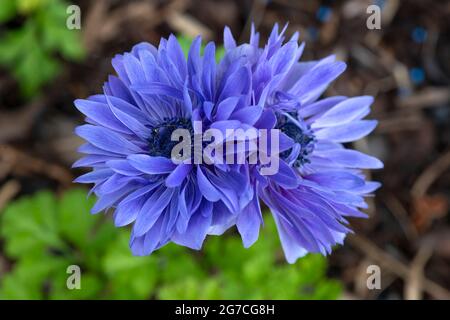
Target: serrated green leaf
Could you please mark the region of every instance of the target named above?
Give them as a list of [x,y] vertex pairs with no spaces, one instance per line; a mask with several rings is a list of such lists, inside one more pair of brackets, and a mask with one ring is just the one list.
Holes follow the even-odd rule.
[[8,207],[3,214],[3,223],[0,230],[1,235],[9,240],[5,243],[5,251],[10,256],[16,258],[39,252],[44,252],[48,249],[64,249],[64,244],[57,235],[56,224],[55,200],[51,193],[46,192],[42,192],[31,198],[26,198]]
[[94,202],[94,197],[87,198],[84,190],[79,189],[77,190],[73,190],[64,194],[61,198],[58,204],[58,216],[57,216],[59,228],[62,236],[80,248],[84,248],[89,246],[92,239],[91,240],[90,232],[101,216],[89,214]]

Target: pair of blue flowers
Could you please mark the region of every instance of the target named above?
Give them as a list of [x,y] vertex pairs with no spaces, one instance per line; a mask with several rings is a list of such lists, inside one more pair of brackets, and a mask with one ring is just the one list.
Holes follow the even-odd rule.
[[[237,45],[228,27],[224,32],[225,56],[216,64],[215,43],[208,43],[200,55],[201,38],[194,39],[186,58],[175,36],[161,40],[158,48],[146,43],[137,44],[131,52],[117,56],[111,61],[118,76],[110,76],[101,94],[75,101],[75,105],[86,117],[87,124],[78,127],[75,132],[87,142],[79,150],[87,155],[75,163],[74,167],[92,167],[92,171],[75,180],[80,183],[94,183],[92,190],[99,199],[91,211],[96,213],[113,208],[116,227],[132,224],[130,247],[134,255],[147,255],[171,241],[195,249],[200,249],[207,235],[220,235],[235,224],[246,248],[256,241],[263,222],[260,200],[269,207],[275,220],[287,261],[291,263],[309,252],[330,253],[334,245],[342,243],[349,230],[346,217],[365,217],[360,208],[367,208],[364,198],[379,187],[379,183],[366,181],[361,169],[382,168],[382,163],[375,158],[344,147],[343,143],[357,140],[369,134],[376,126],[376,120],[361,120],[369,114],[373,98],[366,96],[350,98],[339,96],[320,99],[327,86],[346,69],[345,63],[335,61],[333,55],[318,61],[299,62],[305,45],[299,45],[297,32],[285,43],[284,31],[275,26],[265,46],[259,48],[259,34],[253,28],[249,43]],[[170,137],[175,129],[186,129],[196,135],[193,121],[201,121],[203,130],[213,128],[224,132],[228,129],[280,129],[279,155],[280,160],[278,173],[271,175],[261,175],[262,164],[208,164],[174,163],[169,155],[174,144]]]

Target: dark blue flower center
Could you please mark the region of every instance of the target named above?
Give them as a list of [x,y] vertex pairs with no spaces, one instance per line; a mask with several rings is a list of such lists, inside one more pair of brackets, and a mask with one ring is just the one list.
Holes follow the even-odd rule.
[[278,120],[278,129],[292,139],[300,148],[294,151],[294,148],[291,148],[280,153],[280,157],[285,160],[293,160],[293,167],[299,167],[306,163],[310,162],[308,156],[313,152],[315,143],[315,138],[312,132],[309,127],[305,124],[303,129],[285,117]]
[[175,145],[179,144],[179,141],[172,141],[171,137],[173,132],[178,129],[184,129],[189,130],[192,139],[194,137],[192,123],[190,119],[180,118],[173,118],[171,119],[166,119],[160,124],[151,128],[151,135],[149,139],[149,154],[152,156],[162,156],[167,158],[171,158],[171,153]]

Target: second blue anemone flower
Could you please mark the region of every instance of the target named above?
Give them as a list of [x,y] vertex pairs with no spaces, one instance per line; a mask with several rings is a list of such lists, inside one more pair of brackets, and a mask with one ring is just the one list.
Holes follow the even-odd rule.
[[326,89],[346,68],[345,62],[336,61],[333,55],[317,61],[299,62],[304,46],[298,42],[299,33],[295,33],[286,43],[284,34],[287,26],[280,33],[276,24],[263,48],[259,48],[259,34],[252,28],[249,43],[237,45],[229,29],[225,28],[224,39],[227,60],[230,65],[245,58],[252,69],[251,84],[252,103],[263,108],[262,116],[256,127],[280,130],[286,147],[280,154],[279,172],[275,175],[261,175],[262,164],[250,165],[251,181],[255,190],[253,198],[236,219],[237,227],[247,248],[257,240],[260,226],[264,223],[259,203],[260,199],[269,207],[277,225],[281,243],[288,261],[292,263],[309,252],[329,254],[335,244],[341,244],[349,231],[347,217],[365,217],[360,210],[368,207],[363,197],[368,196],[381,185],[377,182],[367,181],[361,169],[376,169],[384,167],[381,161],[371,156],[346,148],[343,144],[362,138],[371,132],[378,123],[374,120],[361,120],[369,114],[373,98],[368,96],[354,97],[335,96],[319,99]]

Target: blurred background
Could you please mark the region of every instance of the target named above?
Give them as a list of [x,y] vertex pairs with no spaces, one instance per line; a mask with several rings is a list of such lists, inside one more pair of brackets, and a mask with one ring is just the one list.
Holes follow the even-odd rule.
[[[178,299],[450,299],[450,88],[450,1],[409,0],[345,1],[233,0],[169,1],[145,0],[77,1],[55,0],[1,0],[0,9],[0,299],[69,299],[86,298],[125,299]],[[187,47],[191,38],[199,34],[205,39],[222,43],[223,27],[228,24],[239,41],[247,41],[252,20],[265,39],[275,23],[288,24],[287,35],[299,30],[306,47],[302,60],[318,59],[333,53],[348,64],[348,69],[329,89],[325,95],[372,95],[376,97],[370,117],[379,120],[379,125],[371,136],[354,144],[355,148],[376,156],[384,161],[386,168],[367,174],[384,184],[374,198],[369,199],[368,220],[351,220],[355,232],[327,258],[311,254],[291,266],[285,262],[271,217],[266,215],[266,225],[258,242],[250,249],[244,250],[234,229],[221,238],[209,237],[202,251],[196,252],[170,245],[146,258],[131,257],[128,247],[129,229],[114,229],[108,216],[91,216],[88,212],[94,199],[86,200],[87,189],[76,188],[71,181],[83,171],[71,169],[71,165],[79,156],[75,150],[83,142],[72,133],[84,119],[73,106],[73,100],[100,92],[108,74],[114,73],[110,63],[114,54],[128,51],[136,42],[147,41],[157,45],[160,38],[175,33]],[[81,290],[69,290],[66,285],[68,266],[76,264],[82,269]],[[81,8],[81,30],[68,30],[65,22],[73,11],[66,11],[71,4]],[[369,265],[378,265],[381,271],[381,288],[372,290],[367,287]],[[381,14],[381,28],[370,30],[365,23],[372,14],[366,11],[369,5],[377,5]]]

